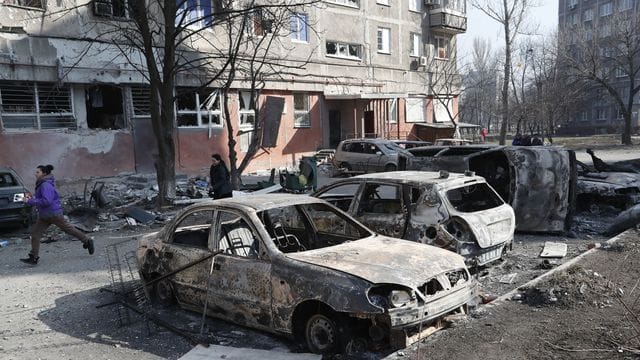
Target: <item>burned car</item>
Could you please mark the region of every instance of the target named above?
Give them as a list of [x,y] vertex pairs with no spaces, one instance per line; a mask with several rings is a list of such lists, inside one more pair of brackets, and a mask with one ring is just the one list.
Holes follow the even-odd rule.
[[361,175],[335,182],[322,188],[312,195],[329,202],[350,214],[371,229],[381,234],[432,245],[451,250],[465,257],[468,265],[484,265],[500,258],[513,241],[515,225],[515,216],[512,208],[504,202],[491,186],[481,177],[469,173],[463,174],[443,172],[398,171],[385,173]]
[[27,205],[23,202],[24,198],[28,196],[29,192],[24,185],[24,183],[17,173],[11,167],[0,167],[0,224],[12,225],[21,224],[27,227],[33,218],[32,207]]
[[163,303],[178,302],[182,307],[239,324],[304,340],[311,351],[317,353],[330,353],[352,348],[357,344],[389,344],[395,348],[405,346],[407,341],[445,314],[463,309],[474,294],[475,282],[470,276],[461,256],[439,248],[375,234],[345,213],[322,200],[303,195],[269,194],[217,200],[196,204],[184,209],[159,232],[140,237],[137,255],[140,272],[149,292]]
[[464,146],[437,146],[417,148],[402,151],[399,155],[399,169],[404,170],[438,171],[443,170],[454,172],[474,171],[477,175],[482,176],[513,209],[516,217],[516,230],[527,232],[565,233],[569,230],[572,222],[575,204],[577,173],[575,155],[574,151],[552,146],[493,146],[468,145]]
[[577,205],[580,210],[584,210],[588,209],[593,205],[601,205],[606,204],[624,210],[636,204],[640,203],[640,174],[633,172],[616,172],[610,171],[604,172],[600,172],[578,161],[579,167],[577,185]]

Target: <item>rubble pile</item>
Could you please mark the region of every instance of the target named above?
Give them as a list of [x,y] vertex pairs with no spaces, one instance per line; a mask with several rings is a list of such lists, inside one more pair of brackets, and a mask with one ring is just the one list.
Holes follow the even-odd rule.
[[512,300],[520,301],[531,306],[550,306],[573,307],[584,305],[594,306],[599,308],[608,307],[615,299],[616,291],[622,291],[616,287],[614,283],[605,278],[600,274],[591,270],[583,268],[579,266],[574,266],[565,271],[554,274],[548,279],[532,287],[519,289],[521,292],[515,295]]

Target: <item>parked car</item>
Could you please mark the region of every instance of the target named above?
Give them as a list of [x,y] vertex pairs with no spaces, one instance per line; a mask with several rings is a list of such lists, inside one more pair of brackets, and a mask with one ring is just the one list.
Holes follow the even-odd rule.
[[404,149],[408,149],[412,148],[425,146],[429,146],[433,145],[433,143],[425,141],[404,140],[392,140],[395,144]]
[[338,146],[334,158],[334,162],[338,168],[342,168],[348,171],[360,172],[363,173],[385,171],[396,171],[398,163],[398,151],[403,149],[390,140],[371,138],[371,139],[366,138],[362,139],[350,139],[342,141]]
[[[370,344],[389,343],[394,348],[406,346],[409,337],[450,312],[463,308],[474,295],[475,285],[461,256],[439,248],[375,234],[347,214],[322,200],[304,195],[269,194],[217,200],[193,205],[180,212],[160,232],[146,235],[140,239],[137,254],[141,276],[151,294],[164,303],[178,302],[180,306],[232,322],[304,340],[313,353],[330,353],[351,347],[363,338]],[[156,282],[152,281],[175,271],[174,275]]]
[[20,224],[28,226],[32,220],[32,208],[23,202],[24,198],[30,194],[19,175],[11,167],[0,167],[0,224],[5,225],[13,225]]
[[515,226],[515,216],[513,210],[482,177],[474,175],[443,172],[398,171],[375,174],[361,175],[331,183],[317,191],[313,196],[323,199],[345,211],[376,232],[385,235],[437,246],[456,252],[465,257],[468,264],[484,265],[500,258],[505,250],[512,245]]
[[399,155],[399,170],[407,170],[463,172],[469,170],[484,178],[508,204],[512,206],[516,216],[516,230],[530,232],[564,233],[570,230],[575,205],[576,183],[576,167],[575,152],[561,147],[545,146],[512,146],[467,145],[463,146],[435,146],[410,149],[402,151]]

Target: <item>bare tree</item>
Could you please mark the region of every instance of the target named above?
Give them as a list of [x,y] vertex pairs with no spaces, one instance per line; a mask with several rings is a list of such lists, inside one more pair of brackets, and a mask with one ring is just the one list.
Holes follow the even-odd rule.
[[624,120],[624,127],[621,136],[621,142],[626,145],[631,145],[631,134],[632,110],[634,97],[640,90],[640,84],[636,81],[640,70],[640,14],[632,10],[616,12],[606,17],[596,17],[597,24],[576,25],[571,31],[565,31],[565,35],[561,40],[561,61],[576,81],[582,80],[605,90],[621,114]]
[[503,67],[502,100],[502,120],[500,128],[500,143],[502,146],[505,142],[509,112],[509,88],[511,72],[511,67],[512,47],[517,36],[521,30],[527,14],[528,10],[537,4],[535,0],[472,0],[472,5],[494,20],[501,24],[503,28],[505,44],[504,53],[505,54]]
[[464,90],[461,105],[461,120],[471,123],[475,123],[484,127],[490,131],[492,130],[493,120],[496,116],[497,82],[498,78],[496,72],[498,64],[495,57],[492,53],[491,45],[487,40],[479,38],[474,38],[472,52],[472,57],[469,65],[464,73]]
[[[238,80],[250,84],[251,106],[255,109],[257,118],[258,90],[268,76],[275,73],[275,65],[284,63],[281,57],[268,57],[270,47],[281,34],[274,30],[282,29],[296,9],[316,3],[320,0],[245,1],[241,4],[231,0],[215,0],[195,10],[191,1],[130,0],[126,11],[132,22],[121,22],[108,20],[99,22],[99,42],[115,45],[131,65],[147,78],[150,86],[150,107],[151,121],[158,148],[158,158],[155,164],[159,189],[158,205],[169,204],[175,196],[175,151],[176,123],[175,105],[176,93],[176,76],[189,75],[200,80],[200,87],[204,88],[216,84],[222,87],[226,122],[229,140],[228,144],[232,161],[233,174],[238,180],[240,174],[254,155],[259,138],[256,134],[252,139],[252,146],[239,168],[235,166],[235,137],[228,108],[229,90]],[[253,36],[256,25],[264,30],[260,37]],[[268,13],[267,22],[264,18],[256,19],[256,13]]]
[[[434,97],[433,101],[434,111],[434,122],[447,121],[451,122],[454,130],[454,137],[460,137],[458,128],[460,107],[454,110],[453,103],[456,97],[459,99],[462,93],[462,85],[460,73],[457,67],[456,56],[451,56],[449,59],[433,58],[428,68],[426,83],[430,92]],[[438,115],[442,116],[441,112],[436,111],[436,107],[446,109],[446,119],[439,119]]]

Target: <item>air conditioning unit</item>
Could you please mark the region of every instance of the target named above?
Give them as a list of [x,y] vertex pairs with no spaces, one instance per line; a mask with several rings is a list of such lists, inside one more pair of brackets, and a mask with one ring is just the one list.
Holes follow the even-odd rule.
[[93,4],[94,4],[94,13],[96,16],[111,17],[113,16],[113,5],[111,0],[95,0]]
[[420,66],[427,66],[428,64],[428,58],[425,56],[421,56],[419,60]]

